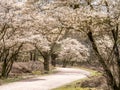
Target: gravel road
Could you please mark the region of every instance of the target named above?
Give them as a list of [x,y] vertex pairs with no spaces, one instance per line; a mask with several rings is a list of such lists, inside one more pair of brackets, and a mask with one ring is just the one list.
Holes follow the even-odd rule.
[[74,81],[77,80],[87,77],[87,76],[91,74],[87,71],[79,69],[71,68],[57,68],[57,71],[59,71],[58,73],[46,76],[42,76],[33,78],[27,80],[23,80],[18,82],[11,83],[4,85],[0,86],[0,90],[50,90],[57,87],[61,86]]

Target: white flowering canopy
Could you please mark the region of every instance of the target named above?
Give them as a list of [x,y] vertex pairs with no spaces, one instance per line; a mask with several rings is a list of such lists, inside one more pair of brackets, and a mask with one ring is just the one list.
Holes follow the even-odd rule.
[[63,40],[58,43],[61,44],[61,49],[59,53],[59,59],[63,60],[74,61],[80,61],[78,62],[86,61],[89,55],[89,49],[84,45],[75,39],[69,38],[67,38]]
[[[50,42],[47,40],[49,32],[53,32],[51,31],[57,28],[56,27],[57,22],[52,17],[45,15],[47,14],[42,13],[37,9],[39,8],[33,7],[29,0],[12,0],[6,1],[0,0],[0,16],[1,14],[0,22],[0,26],[3,27],[5,23],[6,24],[9,26],[5,29],[6,32],[2,34],[5,34],[2,40],[0,40],[1,48],[3,45],[7,46],[11,46],[15,44],[16,43],[29,43],[28,45],[32,44],[37,46],[42,51],[46,51],[50,50],[50,46],[49,48]],[[39,0],[32,0],[34,3],[34,1],[36,2]],[[49,38],[52,39],[51,35],[50,34]],[[22,3],[22,7],[17,5],[21,5]],[[0,30],[2,29],[1,27]],[[3,40],[4,38],[4,42]],[[31,49],[33,49],[32,47]]]

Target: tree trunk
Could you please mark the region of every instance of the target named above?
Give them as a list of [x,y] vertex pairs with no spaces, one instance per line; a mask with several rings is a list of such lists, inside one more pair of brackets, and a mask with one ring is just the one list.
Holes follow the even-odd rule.
[[71,63],[71,66],[75,66],[74,65],[76,61],[71,61],[70,65]]
[[51,63],[55,68],[56,66],[56,61],[57,55],[56,54],[52,54],[51,57]]
[[15,52],[14,50],[14,54],[13,52],[11,55],[10,50],[9,48],[8,50],[4,52],[3,59],[3,63],[2,70],[1,77],[6,78],[7,78],[12,68],[13,64],[16,58],[17,61],[17,56],[23,44],[21,44]]
[[31,50],[30,52],[30,61],[34,60],[33,59],[33,55]]
[[44,63],[44,70],[47,74],[51,69],[51,54],[48,52],[43,52],[39,49],[37,48],[39,47],[35,46],[38,51],[42,56],[44,60],[43,65]]
[[51,62],[52,66],[56,67],[56,60],[54,59],[53,58]]
[[68,61],[67,60],[63,60],[63,66],[61,67],[66,67],[68,63]]
[[7,78],[12,68],[14,61],[15,60],[8,60],[10,61],[4,60],[2,70],[1,77],[3,78]]
[[7,64],[5,59],[3,62],[3,63],[1,75],[1,77],[6,77],[6,68]]
[[[113,73],[110,69],[110,68],[106,62],[105,64],[105,59],[103,58],[102,57],[99,52],[98,49],[97,45],[96,44],[93,36],[91,31],[89,31],[88,34],[87,34],[90,41],[92,45],[93,49],[98,57],[98,59],[104,70],[107,81],[107,82],[109,89],[110,90],[120,90],[120,88],[119,84],[117,84],[115,76],[112,74],[116,72],[113,71]],[[113,67],[115,65],[113,62]],[[119,68],[118,66],[117,68]],[[119,79],[120,79],[119,77],[118,79]],[[120,80],[119,80],[117,81],[120,81]]]
[[44,69],[47,73],[48,72],[51,70],[51,56],[50,55],[46,55],[44,58]]
[[9,55],[9,50],[5,51],[7,52],[4,52],[2,60],[3,60],[2,70],[1,75],[1,77],[6,78],[7,78],[6,71],[8,63],[8,59],[7,59]]

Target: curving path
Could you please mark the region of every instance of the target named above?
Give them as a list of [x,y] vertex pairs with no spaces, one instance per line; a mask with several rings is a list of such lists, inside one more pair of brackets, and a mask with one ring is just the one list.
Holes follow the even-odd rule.
[[61,86],[74,81],[77,80],[87,77],[89,74],[90,76],[90,72],[88,72],[84,70],[79,69],[67,68],[57,68],[57,71],[59,71],[58,73],[46,76],[38,77],[26,80],[21,81],[8,84],[0,86],[0,90],[50,90],[57,87]]

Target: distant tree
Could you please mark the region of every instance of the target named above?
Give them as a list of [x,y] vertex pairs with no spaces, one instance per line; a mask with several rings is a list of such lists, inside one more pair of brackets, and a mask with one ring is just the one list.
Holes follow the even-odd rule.
[[59,60],[61,60],[63,63],[63,67],[66,67],[67,65],[68,64],[72,62],[72,63],[75,62],[80,62],[87,61],[87,59],[89,55],[89,51],[87,47],[84,47],[86,46],[80,43],[80,42],[75,39],[69,38],[65,38],[67,39],[63,39],[62,42],[61,40],[59,44],[61,44],[61,48],[59,52],[58,53],[59,58],[58,56]]

